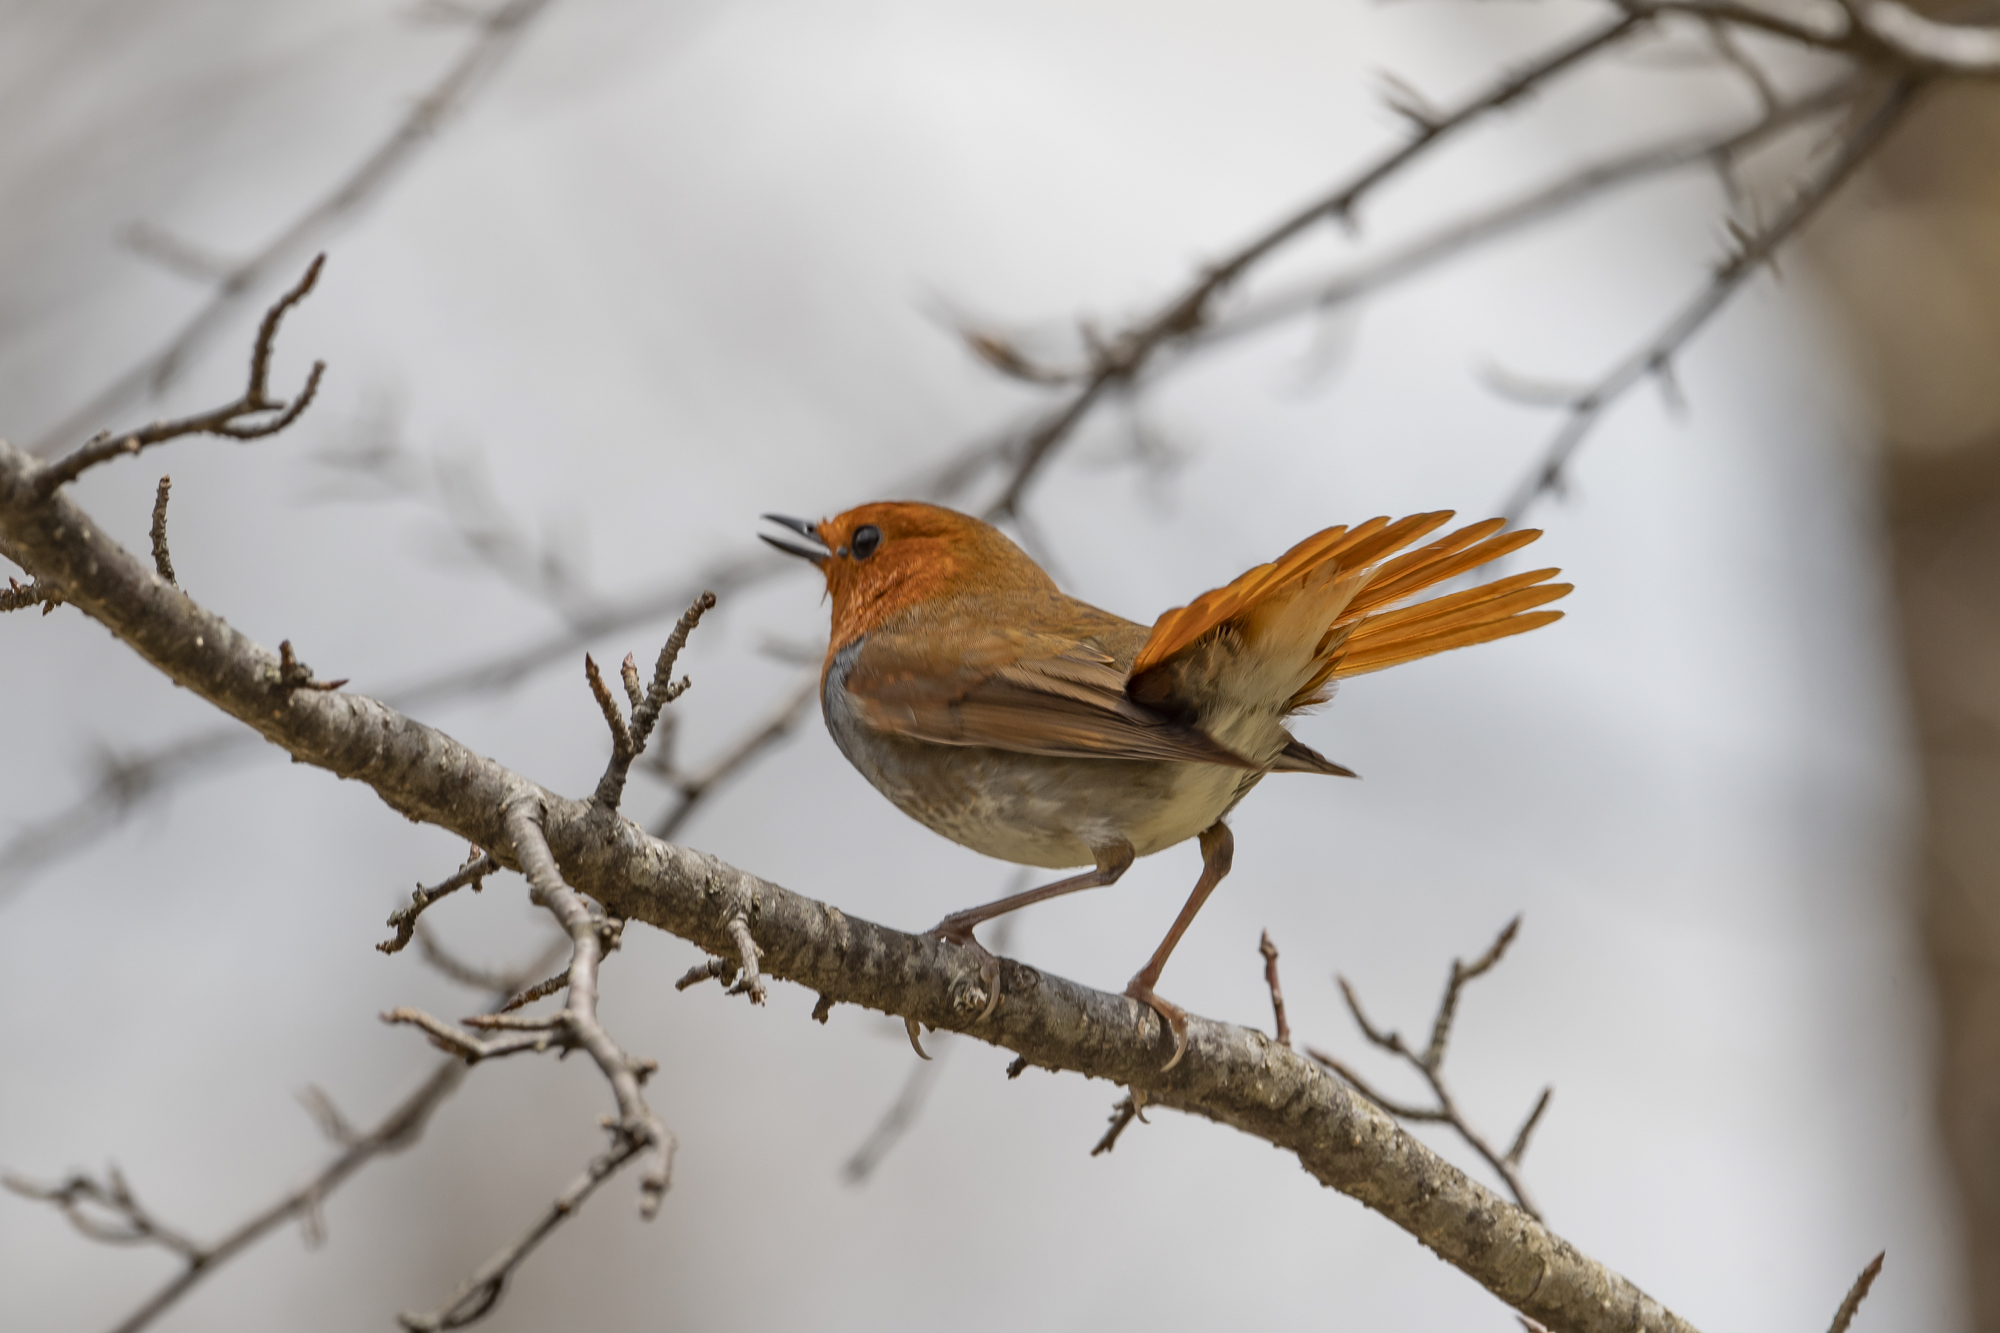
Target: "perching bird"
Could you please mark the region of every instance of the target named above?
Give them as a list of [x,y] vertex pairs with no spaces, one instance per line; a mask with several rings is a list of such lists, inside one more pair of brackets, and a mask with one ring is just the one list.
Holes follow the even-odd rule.
[[821,568],[831,597],[831,640],[820,683],[824,717],[835,742],[853,765],[906,814],[963,846],[1022,865],[1092,870],[944,917],[932,935],[980,951],[990,1013],[999,998],[998,967],[971,934],[977,924],[1037,901],[1116,882],[1136,859],[1198,836],[1204,863],[1197,885],[1163,942],[1124,992],[1157,1010],[1176,1037],[1170,1069],[1185,1051],[1186,1013],[1153,991],[1170,953],[1230,866],[1233,838],[1223,819],[1268,772],[1354,775],[1291,737],[1284,719],[1329,699],[1336,680],[1540,627],[1563,613],[1534,609],[1571,591],[1544,568],[1410,605],[1414,594],[1533,542],[1538,530],[1501,533],[1502,518],[1471,525],[1415,550],[1405,550],[1452,518],[1450,510],[1329,528],[1231,582],[1161,616],[1150,629],[1066,596],[1033,560],[991,524],[929,503],[877,502],[817,523],[766,514],[796,535],[764,540]]

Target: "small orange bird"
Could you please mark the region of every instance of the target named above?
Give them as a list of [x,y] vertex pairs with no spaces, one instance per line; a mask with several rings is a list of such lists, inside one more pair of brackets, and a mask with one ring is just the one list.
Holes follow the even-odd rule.
[[1330,699],[1336,680],[1533,629],[1562,617],[1539,607],[1571,591],[1544,568],[1409,605],[1415,594],[1529,544],[1541,534],[1489,519],[1407,550],[1453,517],[1449,510],[1328,528],[1224,586],[1163,614],[1149,629],[1065,595],[1033,560],[990,523],[931,504],[881,501],[818,523],[766,514],[793,534],[764,540],[821,568],[831,599],[831,637],[820,688],[825,723],[846,758],[902,811],[955,842],[1000,859],[1044,868],[1094,867],[1080,874],[944,917],[931,935],[979,951],[990,1013],[999,999],[998,966],[971,934],[981,922],[1039,901],[1116,882],[1136,859],[1197,836],[1204,869],[1170,932],[1124,993],[1153,1007],[1175,1034],[1170,1070],[1185,1052],[1187,1015],[1153,990],[1172,950],[1231,865],[1233,837],[1222,819],[1269,772],[1355,776],[1289,735],[1286,718]]

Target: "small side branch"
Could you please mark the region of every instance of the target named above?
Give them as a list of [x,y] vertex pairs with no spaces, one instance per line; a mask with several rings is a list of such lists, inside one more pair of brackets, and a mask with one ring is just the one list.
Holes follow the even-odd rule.
[[1502,508],[1511,525],[1517,525],[1537,500],[1563,492],[1569,463],[1611,407],[1644,381],[1655,378],[1674,396],[1673,363],[1685,346],[1759,269],[1773,262],[1778,251],[1797,235],[1901,121],[1926,83],[1916,76],[1895,80],[1861,121],[1846,133],[1824,165],[1801,186],[1777,217],[1756,232],[1736,231],[1737,247],[1716,266],[1705,286],[1646,343],[1568,403],[1568,417]]
[[[1649,25],[1653,15],[1629,7],[1611,21],[1553,49],[1525,67],[1501,76],[1484,90],[1448,112],[1427,112],[1415,122],[1415,132],[1404,142],[1327,193],[1301,207],[1214,264],[1151,315],[1114,337],[1092,338],[1092,357],[1067,401],[1050,410],[1013,446],[1011,473],[1003,491],[988,511],[987,518],[1013,517],[1020,511],[1026,492],[1051,454],[1110,391],[1133,383],[1161,349],[1197,335],[1210,320],[1216,299],[1272,254],[1316,226],[1328,221],[1350,222],[1365,197],[1439,143],[1490,114],[1513,103]],[[993,362],[992,351],[975,347],[986,361]]]
[[684,694],[692,682],[684,676],[678,683],[671,678],[679,654],[704,613],[716,605],[715,593],[705,590],[681,617],[658,655],[650,687],[640,697],[636,665],[628,655],[620,676],[633,710],[629,728],[619,716],[617,704],[594,664],[586,654],[586,675],[613,736],[613,754],[591,800],[608,810],[617,810],[633,760],[642,754],[665,706]]
[[152,551],[156,571],[169,585],[178,586],[167,540],[167,516],[171,482],[171,476],[162,476],[158,482],[150,532]]
[[475,1323],[498,1305],[510,1277],[549,1234],[576,1212],[597,1188],[644,1151],[638,1143],[621,1138],[604,1154],[592,1160],[582,1175],[568,1185],[520,1238],[487,1260],[455,1290],[452,1299],[438,1310],[425,1313],[404,1312],[397,1317],[400,1324],[412,1333],[434,1333]]
[[207,1262],[209,1250],[155,1218],[137,1199],[120,1170],[114,1164],[108,1168],[103,1181],[78,1172],[55,1186],[40,1186],[11,1174],[0,1176],[0,1184],[22,1197],[55,1205],[78,1232],[94,1240],[115,1245],[154,1245],[178,1254],[193,1267]]
[[1107,1129],[1089,1154],[1093,1157],[1111,1152],[1124,1131],[1134,1120],[1139,1118],[1139,1106],[1133,1095],[1129,1094],[1114,1106]]
[[25,585],[9,577],[7,589],[0,590],[0,612],[13,611],[36,605],[42,606],[44,616],[63,603],[64,595],[45,580],[35,578]]
[[1428,1043],[1421,1053],[1413,1050],[1397,1032],[1380,1030],[1367,1018],[1353,989],[1344,977],[1336,978],[1353,1018],[1369,1043],[1402,1059],[1423,1077],[1433,1093],[1435,1105],[1421,1106],[1399,1102],[1380,1094],[1351,1069],[1328,1054],[1308,1046],[1307,1055],[1336,1074],[1392,1116],[1410,1122],[1447,1124],[1494,1169],[1522,1209],[1541,1220],[1521,1177],[1520,1166],[1533,1133],[1552,1098],[1552,1088],[1545,1088],[1504,1153],[1498,1151],[1467,1121],[1456,1104],[1442,1071],[1463,986],[1495,967],[1517,934],[1522,920],[1517,916],[1504,927],[1490,947],[1471,963],[1454,959],[1446,988],[1434,1018]]
[[729,995],[748,994],[753,1004],[761,1005],[767,1002],[767,990],[762,978],[761,955],[750,931],[747,920],[740,912],[729,917],[726,928],[737,950],[739,960],[733,963],[723,957],[713,957],[691,968],[675,984],[676,990],[684,990],[712,978],[724,981]]
[[565,1007],[554,1015],[527,1017],[502,1011],[466,1020],[465,1028],[451,1025],[415,1010],[394,1010],[384,1019],[421,1027],[432,1040],[468,1062],[554,1047],[587,1052],[611,1087],[619,1114],[605,1122],[613,1141],[521,1237],[480,1266],[437,1312],[402,1314],[404,1328],[426,1332],[469,1324],[494,1309],[517,1266],[607,1179],[630,1161],[641,1161],[640,1212],[648,1220],[656,1214],[669,1183],[675,1139],[644,1099],[641,1085],[658,1066],[626,1054],[604,1028],[597,1014],[599,964],[617,942],[622,922],[601,919],[561,875],[543,830],[540,797],[525,786],[508,799],[502,817],[512,855],[529,883],[531,899],[553,915],[570,940],[571,962],[561,981],[568,988]]
[[426,908],[440,899],[469,885],[476,891],[483,887],[483,879],[501,868],[490,854],[474,849],[473,853],[462,867],[450,877],[432,888],[416,887],[409,905],[392,913],[386,924],[396,932],[392,938],[377,945],[377,950],[386,954],[398,953],[409,944],[415,932],[418,919]]
[[[254,344],[247,388],[239,398],[221,407],[187,417],[157,422],[140,429],[118,435],[102,433],[39,473],[38,484],[46,496],[98,464],[139,451],[149,446],[189,435],[212,434],[243,440],[262,438],[285,430],[306,410],[317,392],[326,364],[316,360],[300,392],[288,401],[271,399],[268,386],[269,367],[276,335],[284,315],[313,289],[324,265],[324,253],[312,260],[301,280],[266,311]],[[164,487],[155,508],[156,519],[164,513]]]
[[1292,1043],[1278,971],[1279,952],[1266,929],[1261,936],[1259,951],[1265,960],[1265,977],[1273,1005],[1275,1024],[1275,1039],[1283,1046],[1290,1047]]

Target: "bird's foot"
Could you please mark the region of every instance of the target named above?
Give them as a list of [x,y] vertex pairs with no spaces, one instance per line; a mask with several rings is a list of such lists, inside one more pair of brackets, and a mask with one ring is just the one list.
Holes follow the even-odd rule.
[[1188,1036],[1188,1016],[1185,1010],[1160,996],[1142,979],[1143,975],[1133,978],[1124,992],[1125,996],[1142,1001],[1154,1010],[1174,1036],[1174,1053],[1159,1072],[1171,1071],[1181,1060],[1187,1048]]
[[972,1022],[980,1022],[991,1016],[1001,999],[998,959],[974,937],[973,928],[977,921],[965,921],[966,913],[959,913],[945,918],[925,934],[929,938],[953,944],[974,952],[980,960],[979,976],[987,997],[984,1007]]

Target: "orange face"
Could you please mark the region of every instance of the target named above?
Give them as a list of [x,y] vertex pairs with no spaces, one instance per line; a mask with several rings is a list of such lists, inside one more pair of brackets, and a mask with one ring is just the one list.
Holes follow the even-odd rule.
[[1014,586],[1054,587],[1045,574],[1006,536],[984,521],[938,506],[917,502],[874,502],[813,524],[774,519],[811,540],[813,546],[772,539],[772,545],[815,562],[823,572],[832,601],[832,645],[835,650],[890,618],[922,602],[966,592]]

